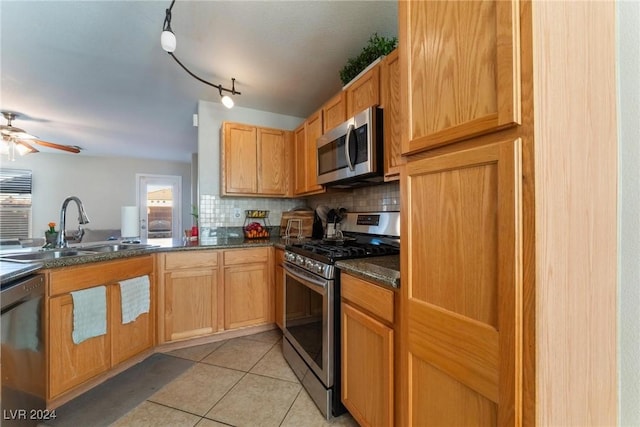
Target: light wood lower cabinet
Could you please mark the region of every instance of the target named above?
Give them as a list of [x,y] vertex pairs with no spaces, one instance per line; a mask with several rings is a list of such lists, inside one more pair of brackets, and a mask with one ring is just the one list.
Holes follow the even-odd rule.
[[345,406],[361,426],[394,426],[394,331],[393,327],[394,313],[394,292],[353,276],[342,273],[341,325],[342,399]]
[[159,263],[160,277],[159,291],[161,319],[159,323],[158,338],[161,343],[210,335],[221,331],[274,322],[273,259],[273,247],[260,247],[223,250],[207,250],[176,252],[161,254]]
[[141,314],[135,321],[125,324],[122,323],[122,304],[120,287],[116,285],[111,287],[109,291],[110,310],[111,340],[111,364],[114,366],[129,359],[134,356],[150,348],[154,345],[155,317],[152,312]]
[[49,334],[49,397],[53,398],[95,376],[109,369],[110,365],[110,333],[87,340],[75,345],[72,339],[73,325],[73,301],[70,293],[49,299],[49,321],[50,325]]
[[219,327],[218,315],[219,311],[218,259],[223,251],[185,251],[181,252],[161,254],[160,268],[162,272],[161,289],[163,306],[161,314],[163,318],[163,331],[159,331],[160,341],[171,341],[212,334],[218,331]]
[[272,283],[272,248],[265,247],[248,249],[228,250],[224,252],[224,329],[231,329],[273,322],[274,318]]
[[[46,271],[48,283],[47,290],[47,307],[48,315],[46,323],[48,370],[47,401],[55,398],[126,360],[154,346],[154,313],[155,288],[153,255],[121,260],[104,262],[74,267],[69,267]],[[90,338],[78,344],[73,343],[73,300],[70,292],[106,285],[107,311],[107,334]],[[131,323],[122,324],[119,281],[136,277],[149,274],[151,286],[151,307],[149,313],[142,314]]]
[[274,276],[274,310],[275,322],[281,330],[284,326],[284,271],[283,267],[284,259],[284,250],[276,248],[275,251]]

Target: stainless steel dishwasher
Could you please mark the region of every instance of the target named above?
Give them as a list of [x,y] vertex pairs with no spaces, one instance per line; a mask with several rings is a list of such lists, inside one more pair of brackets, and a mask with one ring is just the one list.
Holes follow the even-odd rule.
[[36,274],[1,285],[0,295],[1,315],[0,322],[1,360],[1,412],[0,425],[5,426],[35,426],[47,416],[45,408],[45,365],[43,333],[44,276]]

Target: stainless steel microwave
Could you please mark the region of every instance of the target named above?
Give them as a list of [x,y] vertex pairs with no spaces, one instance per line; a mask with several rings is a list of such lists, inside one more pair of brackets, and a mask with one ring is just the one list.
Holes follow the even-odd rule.
[[318,183],[328,186],[341,187],[350,187],[378,183],[383,181],[383,126],[382,109],[373,106],[359,113],[323,135],[317,141],[317,167]]

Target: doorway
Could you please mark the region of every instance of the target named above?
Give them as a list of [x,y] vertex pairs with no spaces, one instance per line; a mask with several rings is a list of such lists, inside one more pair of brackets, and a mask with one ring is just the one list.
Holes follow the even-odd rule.
[[182,211],[181,200],[182,176],[151,175],[137,174],[137,188],[140,224],[140,237],[148,241],[159,243],[163,240],[170,240],[181,237],[182,221],[181,215]]

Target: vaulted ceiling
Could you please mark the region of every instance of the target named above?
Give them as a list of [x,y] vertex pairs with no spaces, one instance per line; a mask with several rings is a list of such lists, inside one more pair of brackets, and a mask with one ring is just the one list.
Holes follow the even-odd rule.
[[[47,141],[83,147],[83,155],[111,155],[188,161],[197,148],[197,133],[191,122],[199,99],[219,103],[218,91],[188,76],[160,47],[160,33],[169,1],[4,1],[0,2],[0,64],[1,70],[0,109],[21,114],[13,124]],[[232,77],[236,78],[236,88],[243,94],[235,97],[236,106],[305,118],[342,87],[338,73],[349,57],[358,54],[373,32],[383,36],[397,36],[397,1],[195,1],[177,0],[173,9],[172,27],[177,37],[176,56],[196,74],[214,83],[230,87]]]

